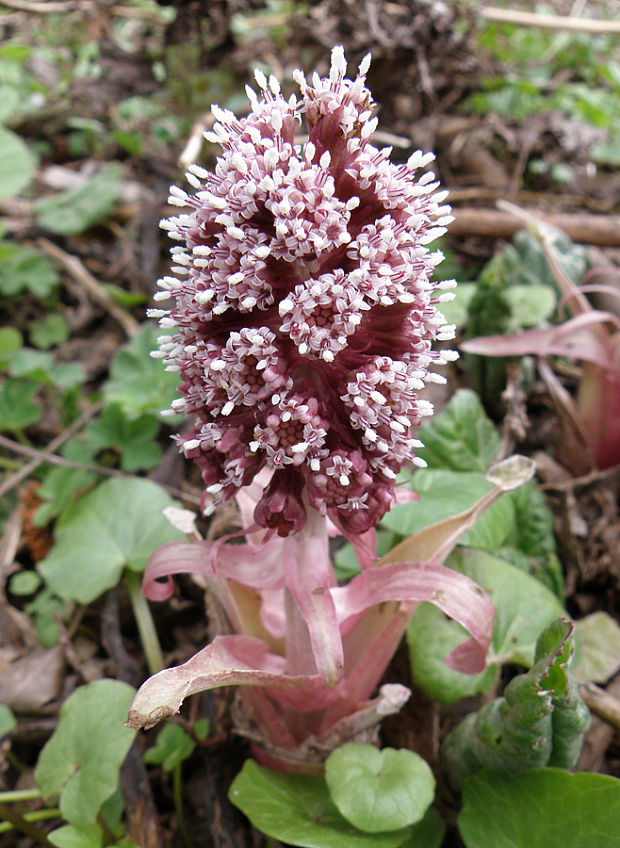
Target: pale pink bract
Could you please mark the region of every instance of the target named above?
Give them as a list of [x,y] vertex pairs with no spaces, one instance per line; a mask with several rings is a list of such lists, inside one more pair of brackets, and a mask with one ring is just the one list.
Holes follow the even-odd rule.
[[[173,276],[163,277],[156,300],[174,299],[171,310],[152,310],[164,328],[176,328],[173,335],[162,336],[160,352],[170,370],[180,371],[182,396],[172,406],[194,420],[192,430],[177,438],[183,453],[199,465],[205,485],[204,511],[233,496],[265,467],[274,471],[253,513],[256,522],[285,536],[304,527],[308,503],[349,534],[360,534],[374,526],[393,502],[395,478],[404,463],[415,461],[413,431],[433,408],[418,397],[433,364],[444,364],[454,354],[431,350],[432,340],[452,338],[453,328],[446,325],[437,303],[453,296],[429,280],[441,255],[425,246],[445,231],[451,216],[431,172],[416,173],[433,158],[418,151],[404,164],[392,164],[389,149],[378,150],[369,140],[377,125],[372,98],[364,83],[370,57],[362,61],[355,81],[345,78],[346,64],[341,46],[333,50],[330,77],[307,79],[295,72],[301,95],[284,99],[277,80],[256,72],[261,98],[248,88],[251,110],[243,119],[214,105],[215,125],[206,138],[223,146],[213,172],[191,165],[187,178],[195,194],[172,186],[170,202],[188,210],[161,223],[179,244],[172,248]],[[304,121],[308,141],[295,141]]]

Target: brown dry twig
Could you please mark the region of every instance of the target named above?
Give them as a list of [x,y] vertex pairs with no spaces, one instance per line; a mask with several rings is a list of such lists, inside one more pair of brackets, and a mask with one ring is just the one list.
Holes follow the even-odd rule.
[[549,491],[568,492],[574,489],[581,489],[596,485],[609,483],[620,475],[620,466],[616,466],[602,471],[595,469],[582,476],[576,477],[572,477],[567,480],[551,481],[540,484],[540,488],[544,491]]
[[[15,453],[36,458],[37,464],[48,463],[52,465],[86,471],[104,476],[128,479],[136,478],[136,475],[120,470],[92,464],[76,462],[54,454],[32,448],[0,435],[0,446]],[[201,504],[199,495],[183,491],[164,484],[159,484],[174,496],[194,504]]]
[[[454,217],[448,228],[449,234],[454,237],[475,236],[497,239],[511,239],[517,231],[524,228],[525,222],[515,215],[497,210],[491,209],[464,207],[451,210]],[[620,215],[597,215],[581,213],[544,214],[544,222],[562,229],[574,242],[613,247],[620,247]]]
[[[103,401],[99,401],[86,409],[69,427],[64,430],[49,443],[47,447],[47,453],[52,454],[74,435],[95,415],[103,408]],[[34,472],[39,465],[46,461],[43,457],[37,456],[30,462],[23,466],[8,477],[0,484],[0,497],[1,497]]]
[[620,34],[620,22],[612,20],[595,19],[572,16],[547,15],[515,10],[485,6],[480,9],[478,13],[484,20],[521,26],[553,30],[567,30],[580,33],[609,35],[614,34]]
[[593,683],[579,685],[579,694],[590,710],[596,715],[620,731],[620,700],[605,690],[597,686]]
[[19,11],[39,13],[50,13],[71,11],[78,9],[91,8],[93,4],[87,0],[56,0],[45,0],[45,2],[38,2],[35,0],[0,0],[0,6]]
[[39,238],[36,243],[42,251],[60,263],[76,282],[80,284],[87,292],[91,299],[105,309],[119,324],[129,338],[133,337],[139,329],[139,324],[130,314],[112,299],[87,269],[79,258],[67,253],[52,242],[44,238]]

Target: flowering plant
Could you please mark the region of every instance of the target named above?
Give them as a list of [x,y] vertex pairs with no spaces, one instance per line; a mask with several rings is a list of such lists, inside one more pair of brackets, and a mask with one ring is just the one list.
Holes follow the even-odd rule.
[[[450,217],[432,173],[415,174],[433,158],[415,152],[405,164],[395,165],[369,142],[377,123],[365,79],[370,57],[363,60],[355,80],[346,79],[343,49],[336,47],[328,78],[295,76],[302,96],[285,99],[275,78],[256,73],[262,96],[248,88],[251,110],[245,119],[213,107],[217,122],[206,138],[224,147],[212,173],[193,165],[186,175],[196,194],[172,187],[170,202],[191,210],[162,223],[179,245],[172,248],[176,277],[163,277],[158,300],[175,299],[172,310],[153,310],[162,327],[175,330],[162,338],[160,352],[169,370],[180,371],[182,396],[172,407],[195,417],[193,429],[177,438],[181,451],[199,465],[205,485],[203,512],[236,495],[244,521],[245,544],[198,542],[165,546],[151,560],[144,583],[148,597],[165,597],[171,589],[156,580],[184,570],[201,574],[225,613],[227,634],[220,635],[184,665],[155,674],[139,691],[129,716],[132,727],[149,726],[178,709],[186,694],[226,684],[242,684],[244,701],[263,747],[278,751],[279,760],[312,761],[309,745],[329,747],[365,728],[403,703],[403,686],[384,690],[377,700],[369,701],[418,601],[430,600],[469,629],[472,637],[454,651],[449,662],[463,671],[481,671],[492,628],[493,606],[483,591],[467,578],[441,566],[460,534],[508,484],[501,482],[475,508],[400,545],[378,563],[374,551],[374,527],[394,501],[396,474],[406,462],[417,462],[412,431],[432,409],[418,394],[425,381],[444,379],[428,370],[457,356],[452,352],[432,351],[431,343],[454,336],[437,307],[453,283],[432,284],[429,277],[441,256],[425,246],[443,232]],[[355,544],[362,570],[348,585],[338,587],[328,553],[328,533],[342,532]],[[299,144],[294,132],[304,119],[308,140]]]

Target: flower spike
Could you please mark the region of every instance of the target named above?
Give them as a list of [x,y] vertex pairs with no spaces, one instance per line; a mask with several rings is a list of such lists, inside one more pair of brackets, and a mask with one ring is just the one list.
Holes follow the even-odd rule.
[[[161,224],[177,244],[172,249],[173,275],[162,278],[159,300],[172,302],[170,310],[152,310],[162,326],[177,331],[163,340],[160,353],[168,370],[180,371],[183,411],[195,421],[191,430],[177,438],[180,449],[200,467],[205,487],[204,512],[248,486],[263,468],[273,472],[256,507],[255,521],[285,537],[304,528],[308,504],[348,533],[359,534],[373,527],[394,501],[395,478],[403,464],[415,460],[412,433],[430,408],[417,397],[433,366],[450,358],[431,349],[432,341],[454,336],[437,307],[442,298],[430,278],[440,256],[425,245],[442,233],[451,216],[432,174],[417,172],[433,158],[418,151],[404,164],[392,164],[388,150],[377,149],[370,141],[377,125],[374,102],[364,82],[371,57],[363,58],[355,80],[347,79],[345,53],[340,45],[333,50],[329,75],[307,80],[301,71],[293,74],[301,93],[285,98],[276,79],[256,71],[257,91],[248,89],[251,111],[244,119],[214,105],[215,124],[206,137],[223,148],[212,172],[192,165],[187,172],[192,193],[172,186],[169,202],[185,210]],[[309,137],[304,145],[295,140],[302,121]]]

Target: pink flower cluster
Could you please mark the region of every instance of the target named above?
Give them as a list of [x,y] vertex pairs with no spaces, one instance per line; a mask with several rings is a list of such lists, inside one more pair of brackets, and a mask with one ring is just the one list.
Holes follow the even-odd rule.
[[[452,285],[429,280],[442,255],[425,246],[443,233],[451,216],[431,172],[416,173],[433,158],[418,151],[404,164],[392,164],[389,149],[377,149],[369,141],[378,124],[365,79],[370,57],[362,61],[355,81],[345,78],[346,64],[341,46],[333,50],[330,76],[307,81],[300,71],[294,75],[301,94],[284,98],[277,79],[255,72],[261,97],[248,87],[251,111],[245,119],[214,106],[215,126],[205,137],[224,148],[212,173],[194,164],[186,174],[194,194],[172,187],[170,203],[189,210],[161,223],[179,245],[172,247],[173,275],[162,278],[156,300],[175,299],[172,310],[151,310],[162,326],[176,331],[159,339],[168,370],[180,371],[182,397],[173,403],[173,410],[193,416],[195,426],[177,439],[185,455],[198,463],[206,487],[203,508],[206,512],[250,483],[265,466],[273,472],[255,509],[255,522],[284,536],[303,528],[308,503],[348,533],[361,533],[374,526],[392,503],[396,475],[405,462],[415,461],[413,431],[433,409],[417,395],[428,379],[443,380],[428,368],[454,357],[455,353],[431,351],[432,340],[453,338],[436,304],[454,295],[435,291]],[[307,141],[295,139],[304,121]]]

